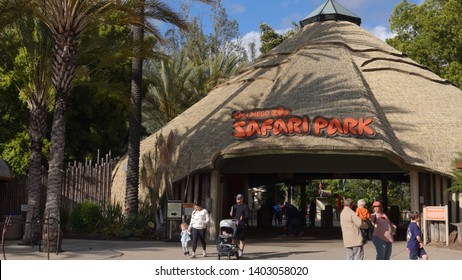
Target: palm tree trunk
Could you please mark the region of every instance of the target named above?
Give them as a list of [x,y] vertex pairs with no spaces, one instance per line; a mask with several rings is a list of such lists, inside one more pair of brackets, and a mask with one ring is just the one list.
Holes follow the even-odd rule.
[[62,236],[59,232],[60,212],[60,207],[62,188],[62,169],[64,157],[65,137],[65,120],[66,104],[67,98],[70,92],[75,75],[75,68],[77,57],[78,34],[61,33],[63,34],[54,34],[54,42],[52,62],[52,83],[55,90],[55,107],[52,125],[51,138],[51,145],[49,161],[48,181],[46,202],[44,216],[48,225],[43,226],[42,242],[44,245],[44,250],[54,251],[61,250],[61,240],[58,240],[58,236]]
[[66,106],[65,102],[62,98],[57,101],[55,108],[52,127],[51,140],[51,146],[49,162],[48,179],[47,192],[44,216],[45,223],[49,223],[43,226],[42,243],[44,246],[44,251],[54,252],[61,249],[60,247],[61,243],[58,239],[58,235],[60,218],[61,186],[62,188],[62,168],[64,156],[65,136],[65,112]]
[[34,245],[38,244],[40,237],[40,225],[36,221],[40,214],[40,209],[42,194],[42,153],[43,139],[45,138],[47,126],[46,121],[47,110],[47,105],[43,106],[38,102],[31,108],[30,115],[29,133],[31,140],[31,152],[29,164],[29,171],[27,184],[28,194],[28,198],[27,202],[28,208],[26,216],[26,221],[24,234],[22,240],[23,243],[29,245],[33,244]]
[[[143,29],[139,27],[133,26],[132,31],[134,44],[132,66],[131,103],[132,105],[129,122],[129,138],[126,185],[125,208],[125,215],[129,217],[136,217],[138,214],[138,208],[139,200],[138,196],[139,190],[139,169],[140,151],[141,129],[141,111],[142,89],[142,66],[143,60],[141,56],[142,46],[144,35]],[[142,5],[138,11],[141,16],[144,10]]]

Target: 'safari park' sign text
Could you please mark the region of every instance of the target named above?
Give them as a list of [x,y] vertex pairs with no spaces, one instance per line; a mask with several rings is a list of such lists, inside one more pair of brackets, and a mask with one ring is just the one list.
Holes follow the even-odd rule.
[[311,120],[308,116],[297,116],[291,114],[291,110],[283,107],[263,109],[257,109],[246,111],[236,111],[232,113],[234,131],[233,136],[238,139],[248,139],[257,137],[280,136],[285,135],[289,136],[298,135],[306,135],[330,137],[338,136],[357,137],[374,137],[376,133],[372,127],[373,119],[369,117],[348,117],[344,118],[317,116]]

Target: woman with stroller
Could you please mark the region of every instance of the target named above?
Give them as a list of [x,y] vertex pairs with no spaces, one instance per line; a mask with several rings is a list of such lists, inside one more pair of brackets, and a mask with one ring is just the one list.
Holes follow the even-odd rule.
[[203,256],[206,257],[206,240],[205,242],[206,229],[209,222],[209,214],[207,210],[202,207],[200,202],[196,201],[194,203],[194,209],[191,216],[191,220],[189,225],[189,229],[191,233],[192,237],[192,251],[191,258],[196,258],[196,252],[198,240],[200,240],[203,250]]

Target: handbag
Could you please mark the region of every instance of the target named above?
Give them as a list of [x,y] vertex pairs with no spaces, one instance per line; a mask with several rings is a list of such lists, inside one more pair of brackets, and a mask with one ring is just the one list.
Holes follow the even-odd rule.
[[362,221],[361,227],[360,228],[362,236],[364,242],[372,240],[374,229],[374,227],[371,221],[369,220],[365,220],[367,221]]

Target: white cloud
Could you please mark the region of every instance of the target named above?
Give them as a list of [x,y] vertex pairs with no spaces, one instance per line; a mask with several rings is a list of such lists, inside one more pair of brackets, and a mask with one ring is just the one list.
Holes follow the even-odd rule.
[[249,55],[250,55],[250,51],[249,44],[253,42],[255,43],[256,55],[256,57],[260,56],[260,50],[259,50],[261,46],[260,35],[260,33],[255,31],[251,31],[244,35],[241,39],[241,44],[246,50],[248,54]]
[[384,41],[388,38],[392,38],[397,34],[390,32],[388,28],[379,25],[379,26],[374,27],[370,32],[371,33],[380,39]]

